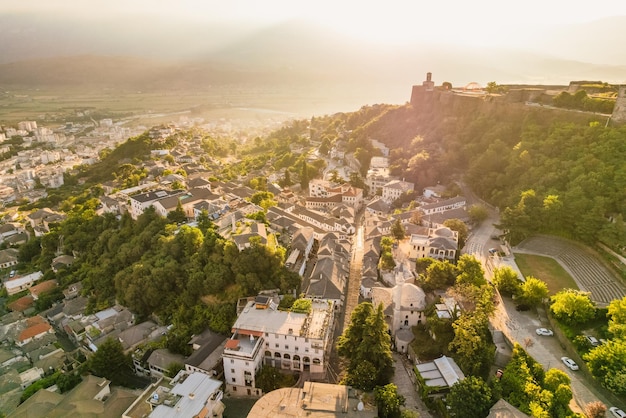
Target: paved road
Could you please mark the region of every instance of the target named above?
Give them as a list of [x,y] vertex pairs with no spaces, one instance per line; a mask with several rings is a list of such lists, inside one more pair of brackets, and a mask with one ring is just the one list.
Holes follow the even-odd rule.
[[[510,341],[517,342],[537,361],[543,365],[544,369],[555,368],[562,370],[570,376],[574,400],[570,405],[575,412],[582,412],[587,403],[600,400],[608,406],[612,405],[591,387],[581,372],[572,371],[564,366],[560,358],[568,355],[556,337],[538,337],[534,331],[539,327],[547,327],[548,323],[544,312],[536,313],[531,311],[527,312],[518,312],[510,299],[505,298],[497,305],[495,314],[491,319],[492,326],[501,331],[508,337]],[[490,211],[490,217],[477,228],[473,230],[462,252],[475,255],[483,264],[487,278],[490,280],[495,267],[506,265],[516,270],[521,278],[521,273],[515,262],[513,255],[502,257],[494,257],[489,255],[488,248],[497,246],[498,242],[490,237],[497,231],[493,225],[499,221],[498,214],[494,211]]]

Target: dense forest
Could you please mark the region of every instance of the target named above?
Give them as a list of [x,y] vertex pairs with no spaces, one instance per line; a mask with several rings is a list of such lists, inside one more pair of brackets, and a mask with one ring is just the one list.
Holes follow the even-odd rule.
[[126,306],[141,319],[154,315],[164,323],[173,324],[174,328],[168,335],[168,347],[177,352],[186,352],[191,334],[201,332],[208,325],[215,331],[227,334],[235,318],[235,302],[239,297],[253,295],[261,289],[279,289],[285,293],[298,293],[300,285],[300,276],[284,268],[284,252],[274,251],[267,246],[255,243],[240,252],[234,243],[224,239],[214,231],[208,218],[201,219],[197,227],[184,226],[180,227],[156,214],[153,209],[148,210],[135,221],[126,214],[118,221],[113,215],[97,216],[93,210],[83,208],[80,212],[71,213],[69,218],[44,237],[34,239],[20,249],[21,261],[47,270],[61,236],[66,251],[79,255],[72,266],[56,275],[63,285],[82,280],[84,293],[89,297],[88,310],[92,312],[105,308],[116,302]]

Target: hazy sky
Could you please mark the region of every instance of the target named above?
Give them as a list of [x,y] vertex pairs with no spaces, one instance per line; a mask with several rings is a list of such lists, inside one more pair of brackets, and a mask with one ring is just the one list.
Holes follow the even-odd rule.
[[249,25],[267,25],[294,18],[306,18],[355,37],[385,43],[399,43],[427,38],[446,43],[477,46],[522,46],[545,28],[574,23],[586,22],[606,17],[626,15],[626,0],[597,0],[583,5],[567,0],[528,0],[515,2],[499,0],[435,0],[431,1],[409,0],[372,1],[368,0],[325,0],[307,1],[285,0],[20,0],[0,0],[0,14],[8,12],[43,12],[51,16],[57,15],[76,16],[85,19],[105,19],[121,15],[162,16],[177,20],[187,19],[198,22],[240,22]]

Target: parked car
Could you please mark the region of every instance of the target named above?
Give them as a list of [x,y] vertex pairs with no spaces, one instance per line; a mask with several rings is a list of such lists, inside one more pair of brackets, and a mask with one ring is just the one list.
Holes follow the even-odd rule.
[[492,255],[493,255],[497,254],[498,250],[495,248],[491,248],[487,251]]
[[619,418],[626,418],[626,412],[623,411],[623,410],[616,407],[613,407],[609,408],[609,410],[614,417]]
[[567,357],[562,357],[561,359],[564,364],[570,369],[576,371],[574,370],[579,370],[579,367],[571,358]]
[[542,336],[553,336],[554,334],[552,330],[545,328],[540,328],[536,329],[536,334]]
[[600,344],[598,340],[593,336],[586,335],[585,337],[591,346],[595,347],[599,345]]

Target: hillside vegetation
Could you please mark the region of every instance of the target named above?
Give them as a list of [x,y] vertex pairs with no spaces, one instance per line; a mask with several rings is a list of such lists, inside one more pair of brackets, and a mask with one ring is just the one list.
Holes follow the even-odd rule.
[[330,125],[343,125],[351,132],[349,142],[359,142],[366,137],[381,140],[391,148],[390,162],[393,173],[416,183],[416,190],[440,182],[444,184],[461,179],[486,201],[502,209],[502,227],[508,231],[513,244],[534,233],[552,233],[591,243],[599,240],[615,248],[626,243],[626,195],[626,127],[604,127],[605,122],[593,115],[531,108],[522,105],[482,103],[471,106],[446,106],[435,103],[417,108],[410,106],[376,106],[362,109],[354,115],[337,114],[324,121]]

